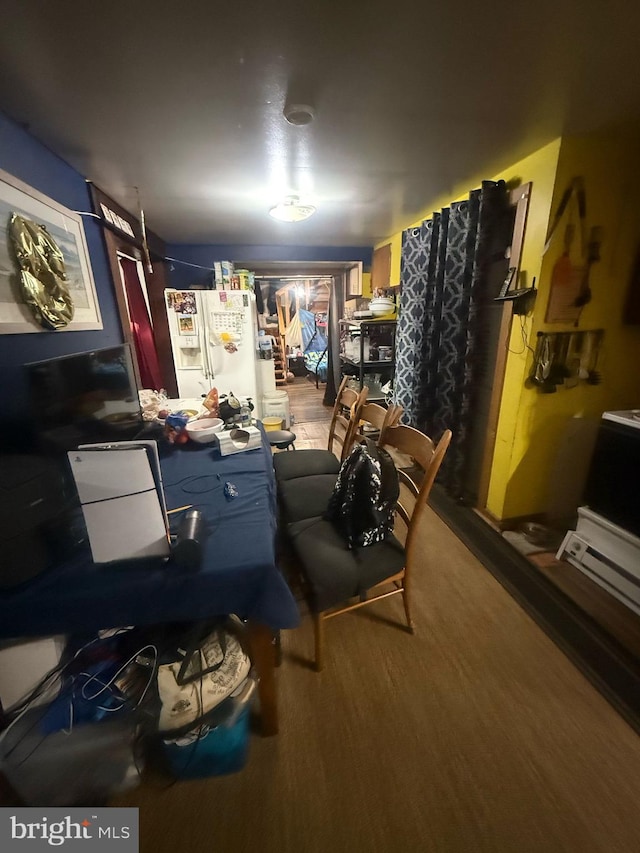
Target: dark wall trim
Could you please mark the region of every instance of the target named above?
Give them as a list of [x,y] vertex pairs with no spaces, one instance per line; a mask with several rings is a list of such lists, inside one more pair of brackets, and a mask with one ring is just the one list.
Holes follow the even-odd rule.
[[[94,211],[104,227],[115,234],[123,241],[139,249],[143,249],[143,238],[140,220],[92,183],[88,182]],[[148,249],[152,259],[163,261],[166,255],[166,247],[161,238],[147,228],[146,233]]]

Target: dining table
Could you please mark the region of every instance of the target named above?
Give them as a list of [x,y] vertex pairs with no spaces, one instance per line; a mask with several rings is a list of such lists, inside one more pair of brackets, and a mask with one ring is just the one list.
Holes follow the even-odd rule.
[[199,510],[203,518],[205,535],[200,539],[201,561],[197,568],[180,563],[173,547],[168,558],[97,564],[92,561],[89,541],[83,533],[81,510],[77,509],[80,534],[63,558],[56,560],[46,570],[22,585],[0,591],[0,639],[17,641],[23,638],[74,634],[126,626],[144,626],[197,621],[233,614],[245,623],[252,658],[258,679],[262,734],[271,735],[278,733],[275,638],[281,630],[295,628],[299,622],[298,607],[276,560],[277,508],[272,452],[262,425],[258,422],[261,438],[259,447],[222,456],[217,441],[207,444],[188,443],[178,446],[159,436],[158,445],[161,478],[170,528],[176,529],[186,508]]

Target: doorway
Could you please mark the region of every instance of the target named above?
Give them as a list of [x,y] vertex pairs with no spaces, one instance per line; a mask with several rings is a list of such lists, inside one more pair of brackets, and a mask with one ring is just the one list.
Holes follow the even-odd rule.
[[[490,300],[484,307],[484,322],[487,345],[484,349],[474,396],[474,424],[470,435],[464,491],[468,502],[485,513],[497,433],[498,419],[504,383],[509,342],[513,321],[522,319],[514,313],[514,303],[506,298],[504,301]],[[506,258],[500,260],[488,270],[488,293],[499,293],[502,280],[506,268],[514,289],[529,288],[533,282],[526,280],[526,273],[520,270],[521,257],[531,189],[531,182],[511,190],[509,198],[513,221],[512,239]]]
[[[167,285],[165,265],[162,260],[154,259],[150,270],[146,270],[141,259],[141,252],[135,245],[105,228],[104,233],[108,259],[112,276],[124,342],[130,345],[138,388],[152,387],[156,390],[165,389],[169,397],[178,396],[164,297],[164,291]],[[132,306],[134,302],[142,314],[146,313],[148,320],[146,336],[151,359],[155,355],[156,370],[150,372],[145,368],[144,359],[137,348],[135,331],[132,325]],[[125,282],[126,274],[131,277],[130,285]],[[134,291],[128,294],[128,288]]]
[[[328,372],[326,388],[329,405],[333,405],[335,391],[340,381],[338,351],[338,321],[342,316],[344,303],[350,281],[352,289],[356,286],[354,282],[354,268],[358,273],[358,282],[361,289],[362,275],[362,262],[334,261],[264,261],[243,259],[234,262],[237,267],[245,267],[253,271],[256,281],[269,282],[293,283],[302,286],[301,303],[305,302],[305,281],[309,281],[312,288],[313,282],[328,281],[329,299],[327,329],[330,346],[328,357]],[[276,301],[274,296],[268,314],[272,326],[279,326]],[[310,297],[310,308],[314,313],[318,307]],[[274,291],[280,288],[280,283],[273,286]],[[331,355],[335,347],[336,352]]]
[[140,387],[155,390],[163,389],[162,380],[151,315],[148,291],[143,266],[140,259],[118,250],[118,259],[121,285],[123,289],[129,324],[129,330],[133,345],[132,349],[140,382]]
[[[352,290],[362,291],[362,262],[334,261],[265,261],[240,259],[235,262],[236,266],[249,268],[254,272],[255,280],[264,284],[264,299],[260,288],[260,295],[263,303],[273,290],[272,305],[264,310],[268,319],[263,327],[270,326],[270,333],[280,336],[284,382],[281,388],[290,395],[290,408],[295,420],[296,447],[321,447],[327,444],[329,422],[337,388],[340,383],[339,332],[338,320],[342,318],[345,298]],[[297,345],[290,339],[288,352],[286,338],[282,333],[295,314],[296,294],[301,311],[309,311],[306,343],[312,340],[311,347]],[[329,344],[326,356],[326,382],[323,370],[310,372],[304,360],[304,349],[316,350],[322,332]],[[274,294],[286,284],[291,292],[288,299],[280,298],[280,311]],[[315,293],[316,283],[322,283],[322,293]],[[294,381],[286,382],[288,372],[294,373]],[[326,322],[326,327],[321,325],[314,338],[317,325]],[[298,349],[302,350],[302,358],[298,357]],[[317,361],[321,363],[321,351]]]
[[297,424],[322,422],[328,419],[331,409],[325,405],[329,355],[328,318],[330,296],[335,284],[332,276],[292,274],[285,276],[268,273],[256,273],[256,293],[259,298],[258,317],[259,327],[273,338],[277,386],[288,393],[291,411]]

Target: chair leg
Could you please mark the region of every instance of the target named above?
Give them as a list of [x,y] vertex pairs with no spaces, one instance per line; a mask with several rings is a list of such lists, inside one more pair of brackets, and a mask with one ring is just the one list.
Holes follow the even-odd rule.
[[314,629],[315,651],[315,669],[318,673],[322,670],[324,662],[324,621],[322,614],[318,613],[314,615]]
[[411,633],[414,633],[414,624],[411,615],[409,599],[409,592],[407,588],[403,586],[402,596],[403,604],[408,628]]

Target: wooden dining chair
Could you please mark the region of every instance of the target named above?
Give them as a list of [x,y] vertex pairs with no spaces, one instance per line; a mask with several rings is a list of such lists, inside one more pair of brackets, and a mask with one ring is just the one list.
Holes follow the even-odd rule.
[[[286,455],[292,456],[300,452],[303,465],[291,466],[296,472],[286,479],[278,479],[278,468],[276,472],[278,499],[281,518],[284,525],[304,519],[324,515],[336,483],[341,463],[334,454],[327,450],[300,450]],[[362,406],[359,398],[353,401],[346,415],[339,416],[345,423],[343,454],[350,449],[356,436]],[[307,464],[311,456],[311,465]]]
[[[398,405],[392,404],[387,408],[377,403],[370,402],[366,402],[362,408],[355,439],[370,437],[379,442],[384,428],[388,426],[392,426],[397,424],[403,412],[403,407]],[[366,430],[367,424],[374,428],[373,430]]]
[[361,415],[361,410],[366,401],[368,389],[365,385],[360,392],[348,387],[348,377],[344,377],[337,393],[330,425],[327,449],[302,449],[287,453],[275,455],[273,461],[276,478],[278,484],[291,479],[317,474],[337,474],[341,464],[351,448]]
[[[338,475],[337,471],[333,473],[313,473],[278,482],[278,490],[282,521],[287,524],[305,519],[324,515],[333,492]],[[385,426],[395,424],[402,411],[402,407],[391,407],[387,409],[375,403],[366,403],[356,411],[359,403],[354,403],[349,416],[355,427],[353,439],[349,439],[349,450],[357,442],[369,436],[361,431],[365,421],[378,428],[378,433],[369,433],[372,440],[379,441]]]
[[385,426],[379,445],[395,450],[403,460],[401,468],[397,468],[401,488],[396,517],[407,526],[404,545],[393,535],[378,543],[352,551],[330,522],[322,518],[305,519],[288,525],[287,533],[298,561],[314,622],[315,644],[315,666],[318,671],[323,667],[325,622],[329,619],[395,594],[402,595],[405,614],[409,630],[413,631],[411,608],[411,585],[413,573],[419,568],[420,555],[417,545],[417,533],[435,477],[451,440],[452,433],[447,429],[437,444],[429,437],[408,425]]

